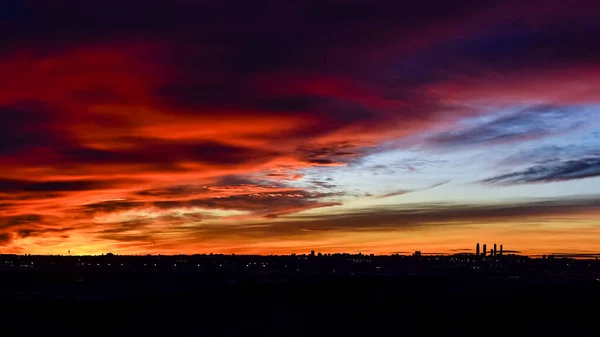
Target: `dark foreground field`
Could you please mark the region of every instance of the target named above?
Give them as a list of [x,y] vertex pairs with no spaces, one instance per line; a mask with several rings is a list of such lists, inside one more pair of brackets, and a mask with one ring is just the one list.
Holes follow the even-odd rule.
[[368,276],[317,276],[271,277],[244,275],[174,273],[7,273],[0,273],[2,323],[5,331],[28,335],[41,333],[45,335],[160,336],[339,336],[350,335],[373,336],[449,336],[469,335],[556,336],[600,336],[599,308],[600,300],[600,282],[562,282],[511,280],[470,280],[433,278]]

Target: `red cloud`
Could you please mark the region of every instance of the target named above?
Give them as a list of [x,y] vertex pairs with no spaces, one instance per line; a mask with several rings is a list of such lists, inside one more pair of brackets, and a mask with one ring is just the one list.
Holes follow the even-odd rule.
[[[373,147],[391,139],[418,134],[442,123],[450,124],[463,116],[480,113],[478,104],[497,106],[540,101],[562,104],[597,102],[598,50],[585,37],[598,30],[589,20],[592,9],[569,14],[561,9],[574,7],[556,2],[559,10],[548,12],[541,6],[512,8],[493,2],[478,1],[459,6],[441,0],[399,5],[389,1],[352,1],[340,7],[329,2],[288,4],[277,1],[252,2],[234,1],[221,6],[175,1],[159,6],[142,1],[129,1],[127,9],[115,1],[72,1],[69,5],[35,4],[30,8],[27,27],[13,22],[0,23],[5,48],[0,56],[0,213],[6,220],[0,240],[16,252],[23,245],[53,244],[59,252],[65,235],[90,252],[100,252],[125,237],[140,243],[162,230],[177,234],[191,224],[214,220],[206,210],[219,210],[218,218],[243,227],[268,218],[339,204],[339,195],[292,186],[306,168],[346,165],[369,153]],[[120,227],[111,231],[112,222],[96,220],[96,214],[113,215]],[[160,246],[169,250],[178,240]],[[245,182],[226,180],[244,176]],[[12,225],[26,218],[29,224]]]

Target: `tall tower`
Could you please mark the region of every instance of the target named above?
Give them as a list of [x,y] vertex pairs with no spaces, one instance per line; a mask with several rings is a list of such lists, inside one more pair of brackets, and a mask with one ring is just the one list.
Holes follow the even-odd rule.
[[480,254],[480,245],[478,242],[476,245],[476,256],[479,256]]
[[503,246],[501,243],[500,248],[500,256],[504,255],[503,254]]
[[487,249],[486,246],[488,245],[484,244],[483,245],[483,256],[485,257],[487,253]]
[[496,256],[497,252],[497,247],[496,243],[494,243],[493,254],[493,256]]

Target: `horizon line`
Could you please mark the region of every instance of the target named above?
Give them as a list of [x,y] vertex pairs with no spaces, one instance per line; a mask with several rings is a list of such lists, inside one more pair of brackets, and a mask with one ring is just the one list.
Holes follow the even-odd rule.
[[[319,256],[319,251],[314,254],[309,253],[271,254],[257,254],[215,253],[176,254],[118,254],[109,252],[101,254],[26,254],[0,253],[0,256],[29,256],[52,257],[102,257],[111,256],[134,257],[161,256],[165,257],[186,256],[227,256],[231,257],[236,256],[272,257],[311,256],[315,257],[323,257],[345,255],[360,255],[368,257],[391,257],[395,256],[410,257],[414,257],[416,253],[399,254],[401,253],[387,254],[379,254],[351,253],[347,252],[341,253],[323,253]],[[533,258],[553,257],[564,258],[584,258],[597,259],[600,257],[600,253],[567,253],[525,254],[514,252],[504,254],[490,255],[476,255],[475,253],[463,252],[450,254],[438,253],[432,253],[420,252],[421,257],[427,256],[432,257],[438,256],[442,257],[458,256],[489,257],[515,256]]]

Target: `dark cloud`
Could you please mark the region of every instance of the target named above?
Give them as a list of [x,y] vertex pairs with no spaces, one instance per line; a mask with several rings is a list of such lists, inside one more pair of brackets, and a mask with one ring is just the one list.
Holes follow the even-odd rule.
[[[599,61],[597,46],[590,47],[588,39],[582,32],[600,33],[600,25],[588,19],[579,13],[579,15],[570,15],[546,25],[536,27],[531,22],[534,18],[518,18],[514,17],[487,30],[465,32],[464,34],[450,37],[425,49],[413,59],[408,59],[397,68],[400,74],[406,74],[408,78],[402,79],[403,83],[418,85],[433,81],[441,81],[451,79],[458,73],[474,78],[499,72],[512,73],[518,76],[519,71],[526,72],[532,69],[549,70],[576,64],[594,63]],[[427,69],[428,64],[432,67]]]
[[332,160],[326,159],[313,159],[309,160],[309,164],[310,163],[318,165],[336,165],[341,163]]
[[[338,192],[310,192],[305,190],[285,188],[283,184],[269,185],[256,184],[257,181],[242,177],[231,176],[224,177],[219,181],[230,183],[226,185],[212,184],[200,189],[201,193],[197,193],[199,186],[175,186],[137,192],[137,195],[154,197],[147,201],[135,199],[129,200],[111,200],[79,206],[75,211],[87,215],[91,215],[99,213],[110,213],[129,210],[155,208],[162,211],[167,211],[173,209],[183,209],[198,208],[210,210],[214,209],[247,211],[259,216],[270,217],[275,217],[313,208],[340,205],[336,202],[323,200],[333,200],[342,195]],[[200,220],[206,215],[186,215],[188,220]],[[210,193],[221,191],[222,195],[204,195]],[[165,221],[170,219],[162,217],[154,221]],[[263,191],[259,188],[274,189],[270,191]],[[200,216],[200,218],[190,219],[195,216]],[[198,213],[202,213],[199,209]]]
[[165,209],[195,207],[209,209],[237,210],[244,211],[249,211],[259,215],[272,218],[286,214],[319,207],[325,207],[339,205],[337,202],[325,202],[320,200],[324,198],[335,196],[330,194],[314,193],[299,190],[288,192],[258,193],[234,195],[226,197],[199,199],[180,201],[157,201],[152,204],[161,209]]
[[524,149],[516,153],[509,156],[501,161],[501,164],[515,165],[532,164],[545,164],[571,160],[578,160],[584,158],[589,158],[600,157],[600,148],[596,145],[576,144],[566,146],[548,145],[539,147]]
[[110,213],[138,208],[144,207],[145,202],[131,201],[109,200],[111,201],[105,201],[94,203],[86,204],[81,206],[77,208],[77,211],[87,215],[92,215],[98,213]]
[[441,165],[448,162],[447,160],[437,160],[427,159],[412,158],[406,159],[395,163],[391,165],[391,168],[409,172],[416,172],[423,171],[429,168],[442,166]]
[[[72,227],[60,228],[46,227],[38,226],[28,228],[21,228],[14,233],[20,238],[43,236],[49,234],[56,235],[74,230]],[[59,236],[64,239],[69,237],[68,233]]]
[[[396,171],[389,166],[385,165],[376,165],[372,166],[366,167],[367,170],[373,173],[373,175],[377,175],[382,174],[391,175],[396,173]],[[415,169],[409,168],[408,171],[411,171]]]
[[[212,166],[239,166],[251,164],[260,164],[278,156],[278,152],[225,144],[213,141],[181,142],[168,141],[155,139],[138,139],[136,143],[125,149],[101,149],[79,146],[66,142],[52,143],[43,138],[39,143],[44,143],[44,156],[36,156],[33,151],[30,156],[27,152],[20,152],[20,157],[5,157],[29,165],[35,165],[52,166],[63,169],[84,168],[90,168],[92,164],[97,169],[116,166],[145,166],[148,170],[177,172],[186,170],[179,164],[192,162]],[[128,143],[123,141],[123,145]]]
[[500,175],[482,180],[481,182],[485,184],[510,185],[555,182],[596,177],[600,176],[600,157],[594,157],[592,158],[581,158],[583,159],[547,163],[533,166],[521,171]]
[[[255,215],[272,218],[313,208],[339,205],[336,199],[342,196],[343,192],[335,190],[335,185],[323,181],[311,180],[309,189],[291,188],[286,179],[270,180],[261,179],[260,176],[226,175],[205,184],[168,186],[136,192],[134,198],[128,201],[120,200],[114,200],[84,205],[79,211],[89,214],[93,214],[97,212],[108,213],[130,209],[147,208],[156,208],[162,211],[167,211],[171,209],[188,209],[193,208],[247,211]],[[192,219],[188,215],[186,220],[199,220],[207,215],[200,215],[203,211],[199,211],[195,216],[202,216],[196,219]],[[161,221],[182,219],[169,219],[161,217]]]
[[[86,104],[114,104],[126,102],[126,98],[123,96],[107,87],[98,87],[96,88],[86,88],[73,92],[71,97],[76,101]],[[112,121],[109,116],[101,116],[98,118],[102,118],[103,124],[119,126],[124,122],[122,119],[118,120],[113,118]]]
[[136,192],[137,195],[142,196],[160,197],[164,198],[173,197],[181,197],[197,195],[205,194],[210,192],[210,188],[206,186],[188,185],[177,185],[171,186],[157,188]]
[[56,217],[52,217],[38,214],[21,214],[17,215],[0,217],[0,230],[3,232],[12,233],[12,238],[23,238],[50,235],[54,236],[57,235],[68,236],[68,232],[73,230],[75,228],[62,226]]
[[8,233],[0,233],[0,245],[4,245],[8,244],[11,240],[11,235]]
[[214,218],[205,214],[197,213],[188,213],[186,214],[164,214],[155,218],[144,218],[119,222],[115,223],[111,223],[110,227],[94,231],[94,235],[101,239],[120,241],[124,242],[141,241],[152,242],[164,235],[164,231],[160,229],[151,229],[150,226],[154,223],[159,222],[169,227],[169,232],[185,232],[191,228],[199,228],[197,227],[190,227],[191,224],[196,225],[203,220]]
[[[246,74],[237,72],[230,74],[231,69],[228,68],[225,73],[218,73],[216,78],[202,76],[203,80],[189,81],[190,73],[185,73],[184,79],[163,85],[155,94],[165,106],[181,108],[181,111],[194,115],[209,114],[211,110],[226,111],[247,111],[258,117],[283,116],[287,115],[300,117],[310,120],[317,120],[321,122],[311,130],[315,135],[333,131],[345,125],[369,121],[377,118],[377,114],[357,102],[341,98],[310,95],[311,94],[291,96],[285,93],[271,94],[258,92],[253,78]],[[277,64],[271,64],[271,69],[276,68]],[[252,46],[259,51],[261,46]],[[230,77],[235,77],[237,81],[232,81]],[[286,87],[285,82],[281,86]]]
[[571,130],[583,125],[587,120],[579,107],[561,107],[549,105],[541,105],[530,107],[509,115],[500,117],[488,122],[465,129],[434,135],[426,141],[433,146],[452,147],[459,147],[485,145],[512,142],[546,136]]
[[110,228],[103,229],[96,232],[98,234],[103,235],[107,234],[109,235],[126,233],[132,231],[141,229],[145,227],[153,221],[146,219],[136,220],[125,221],[113,224]]
[[[293,219],[297,216],[288,216],[284,222],[266,222],[236,233],[249,236],[284,235],[301,235],[312,230],[356,231],[408,230],[417,229],[426,226],[459,226],[463,224],[480,224],[489,221],[509,221],[518,219],[532,221],[538,218],[545,218],[549,216],[566,216],[586,213],[597,212],[600,208],[600,196],[587,196],[559,199],[544,199],[528,201],[520,203],[510,203],[491,205],[436,203],[407,205],[403,207],[397,206],[378,207],[355,210],[344,214],[308,217],[298,215],[298,222]],[[215,235],[231,231],[233,229],[218,226],[211,228]],[[208,235],[207,230],[202,233]]]
[[71,148],[60,152],[65,160],[72,162],[81,162],[89,164],[105,165],[124,164],[151,164],[162,165],[166,163],[174,163],[192,161],[212,165],[232,165],[251,162],[262,162],[277,155],[277,153],[239,146],[223,144],[215,141],[179,142],[148,138],[146,139],[132,139],[132,147],[125,150],[102,150],[90,148]]
[[21,238],[26,238],[32,236],[35,232],[34,230],[28,229],[17,230],[17,235]]
[[57,127],[56,112],[51,110],[39,102],[25,102],[27,101],[10,106],[0,106],[0,116],[2,116],[2,122],[0,125],[0,156],[13,155],[29,150],[42,147],[43,148],[68,144],[68,140],[62,132]]
[[317,189],[322,189],[331,190],[337,188],[341,186],[331,183],[332,180],[323,180],[313,179],[308,182],[308,183]]
[[111,188],[123,183],[123,181],[103,180],[72,180],[40,181],[7,179],[0,179],[0,192],[6,193],[17,192],[71,192],[104,189]]
[[7,242],[11,239],[44,236],[49,235],[54,236],[59,235],[64,237],[68,237],[68,232],[73,230],[73,227],[65,227],[56,222],[57,218],[36,214],[18,214],[20,215],[7,216],[0,218],[0,229],[3,233],[1,235],[6,238]]
[[24,225],[35,224],[43,222],[44,220],[43,216],[36,214],[20,214],[22,215],[6,216],[0,218],[0,229],[7,229]]
[[510,27],[506,26],[492,34],[481,35],[479,38],[473,39],[459,46],[467,58],[482,66],[499,70],[505,70],[524,69],[531,66],[549,68],[562,66],[582,62],[599,61],[598,54],[599,50],[597,46],[590,47],[588,38],[579,33],[583,31],[594,32],[600,32],[600,25],[586,20],[577,21],[568,19],[561,22],[557,22],[541,29],[529,28],[519,25]]
[[[587,34],[597,34],[600,30],[600,25],[588,14],[599,9],[597,4],[590,3],[581,8],[574,9],[565,2],[559,1],[555,2],[547,8],[533,8],[523,3],[508,1],[501,5],[489,7],[480,12],[480,18],[486,23],[476,20],[462,21],[464,25],[456,25],[460,31],[447,30],[452,33],[424,46],[413,53],[399,58],[386,69],[393,75],[390,84],[412,88],[421,88],[436,82],[454,83],[462,81],[471,81],[485,86],[505,76],[514,79],[530,80],[529,76],[575,67],[584,67],[597,64],[600,60],[597,46],[590,47]],[[494,99],[493,93],[479,92],[479,99]],[[403,90],[394,96],[405,98],[415,96],[407,94],[407,90]]]
[[255,178],[250,176],[244,175],[225,175],[219,177],[213,182],[208,185],[212,187],[248,186],[271,187],[282,187],[286,185],[280,182],[263,180]]
[[325,145],[307,145],[299,147],[296,151],[297,155],[301,160],[318,165],[338,165],[342,163],[352,163],[368,152],[364,147],[359,144],[348,142],[338,142],[336,143],[332,143]]
[[383,194],[376,197],[377,198],[385,198],[395,196],[403,195],[409,193],[414,192],[414,190],[396,190],[396,191]]
[[416,189],[401,189],[376,196],[376,198],[385,198],[389,197],[402,195],[415,192],[428,190],[446,184],[451,181],[447,180],[449,181],[445,181],[428,186],[422,188]]

